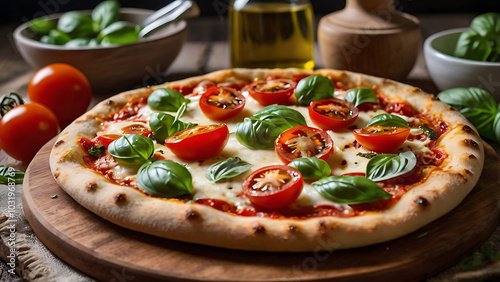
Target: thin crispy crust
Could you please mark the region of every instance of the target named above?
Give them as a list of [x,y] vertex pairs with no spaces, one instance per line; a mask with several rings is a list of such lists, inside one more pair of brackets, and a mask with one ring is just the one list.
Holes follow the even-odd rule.
[[375,212],[351,218],[320,217],[301,220],[238,216],[216,210],[208,206],[150,197],[134,189],[125,188],[110,182],[100,174],[84,167],[83,151],[76,141],[80,135],[93,139],[99,127],[99,118],[122,107],[132,97],[149,95],[157,87],[193,86],[206,79],[218,82],[247,82],[266,77],[270,74],[280,76],[291,76],[295,74],[313,72],[293,69],[277,70],[253,69],[235,69],[220,71],[158,86],[125,92],[104,101],[66,128],[60,135],[51,153],[50,164],[55,178],[62,188],[79,203],[96,214],[118,225],[142,232],[176,240],[234,249],[283,252],[312,251],[352,248],[383,242],[405,235],[433,221],[456,207],[474,187],[477,182],[483,167],[484,153],[481,140],[473,127],[465,118],[445,104],[436,100],[430,95],[417,88],[385,79],[345,71],[319,70],[313,73],[334,78],[349,87],[378,87],[387,97],[398,98],[408,102],[420,113],[429,113],[448,122],[450,130],[438,139],[437,145],[445,150],[449,156],[439,169],[432,171],[425,181],[412,189],[393,207],[383,212]]

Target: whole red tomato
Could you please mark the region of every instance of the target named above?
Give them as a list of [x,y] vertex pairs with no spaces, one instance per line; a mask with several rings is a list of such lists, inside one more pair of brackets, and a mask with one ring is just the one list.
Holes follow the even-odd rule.
[[0,148],[4,150],[9,156],[21,161],[28,162],[33,158],[40,148],[58,134],[59,127],[57,118],[53,112],[45,106],[35,103],[18,105],[6,113],[0,120]]
[[71,65],[60,63],[55,63],[42,68],[34,74],[28,86],[28,95],[31,101],[42,104],[52,110],[57,117],[61,127],[65,127],[75,119],[85,113],[91,101],[92,93],[90,83],[83,73]]

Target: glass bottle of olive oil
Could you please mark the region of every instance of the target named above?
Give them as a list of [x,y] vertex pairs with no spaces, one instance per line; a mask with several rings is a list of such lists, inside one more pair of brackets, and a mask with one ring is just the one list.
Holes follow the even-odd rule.
[[308,0],[291,0],[287,1],[271,0],[234,0],[229,8],[229,30],[232,67],[259,68],[281,68],[292,67],[310,69],[314,69],[314,50],[313,17],[312,6]]

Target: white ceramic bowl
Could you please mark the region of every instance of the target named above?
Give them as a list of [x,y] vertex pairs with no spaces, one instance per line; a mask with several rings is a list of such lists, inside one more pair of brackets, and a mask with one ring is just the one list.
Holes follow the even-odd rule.
[[[30,31],[26,23],[18,27],[14,32],[14,37],[17,48],[25,60],[34,67],[38,69],[52,63],[66,63],[72,65],[82,71],[88,78],[92,87],[95,92],[106,92],[127,89],[131,87],[146,86],[149,77],[161,74],[151,73],[157,71],[165,72],[178,54],[186,37],[186,22],[182,20],[176,23],[171,24],[159,30],[150,36],[131,44],[109,47],[80,47],[70,48],[62,46],[52,45],[39,42],[37,36]],[[138,24],[154,11],[149,10],[130,8],[120,8],[120,19]],[[62,14],[49,15],[49,19],[58,19]],[[82,11],[87,14],[91,11]]]
[[424,45],[424,54],[427,67],[431,77],[436,85],[441,91],[452,88],[461,87],[479,87],[484,89],[493,95],[497,101],[500,101],[500,62],[486,62],[476,61],[458,58],[453,56],[455,47],[461,32],[468,30],[468,28],[459,28],[455,29],[447,30],[432,35],[425,40]]

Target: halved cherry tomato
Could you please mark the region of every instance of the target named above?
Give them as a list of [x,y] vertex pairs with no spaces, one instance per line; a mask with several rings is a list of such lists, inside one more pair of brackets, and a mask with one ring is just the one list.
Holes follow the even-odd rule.
[[209,87],[206,91],[202,96],[199,101],[199,105],[204,114],[210,119],[217,121],[225,120],[235,116],[240,113],[243,109],[245,105],[245,98],[240,92],[235,89],[227,87]]
[[282,133],[275,141],[275,150],[280,160],[285,164],[287,164],[297,158],[306,157],[313,157],[313,156],[326,161],[333,152],[333,142],[329,134],[323,130],[316,128],[304,126],[296,126]]
[[308,108],[309,116],[314,124],[320,128],[326,130],[338,130],[347,127],[357,119],[359,111],[354,105],[347,101],[341,99],[335,98],[330,98],[321,100],[313,101]]
[[288,206],[294,202],[297,199],[301,192],[303,187],[303,179],[299,171],[293,168],[283,165],[272,165],[258,169],[248,176],[243,183],[242,191],[250,200],[255,205],[266,208],[283,208]]
[[380,152],[389,152],[395,150],[405,142],[410,132],[410,128],[402,127],[392,127],[374,126],[370,126],[365,128],[353,130],[354,137],[363,147],[369,150]]
[[52,110],[57,117],[61,127],[64,127],[70,123],[85,112],[90,104],[92,95],[92,91],[89,81],[83,73],[71,65],[60,63],[49,65],[37,71],[30,81],[28,87],[28,95],[31,101],[42,104]]
[[288,99],[293,93],[296,86],[295,82],[289,79],[274,79],[272,80],[259,80],[252,83],[248,86],[248,91],[251,97],[258,101],[261,105],[266,106],[280,103]]
[[229,131],[227,125],[223,124],[221,125],[208,125],[192,127],[174,134],[166,138],[165,142],[165,146],[171,150],[175,155],[181,158],[192,161],[210,158],[222,152],[228,141],[229,137]]
[[22,104],[8,111],[0,120],[0,148],[4,150],[8,155],[16,159],[24,162],[28,162],[33,158],[40,148],[55,136],[57,135],[59,128],[57,117],[51,110],[44,106],[36,103]]

